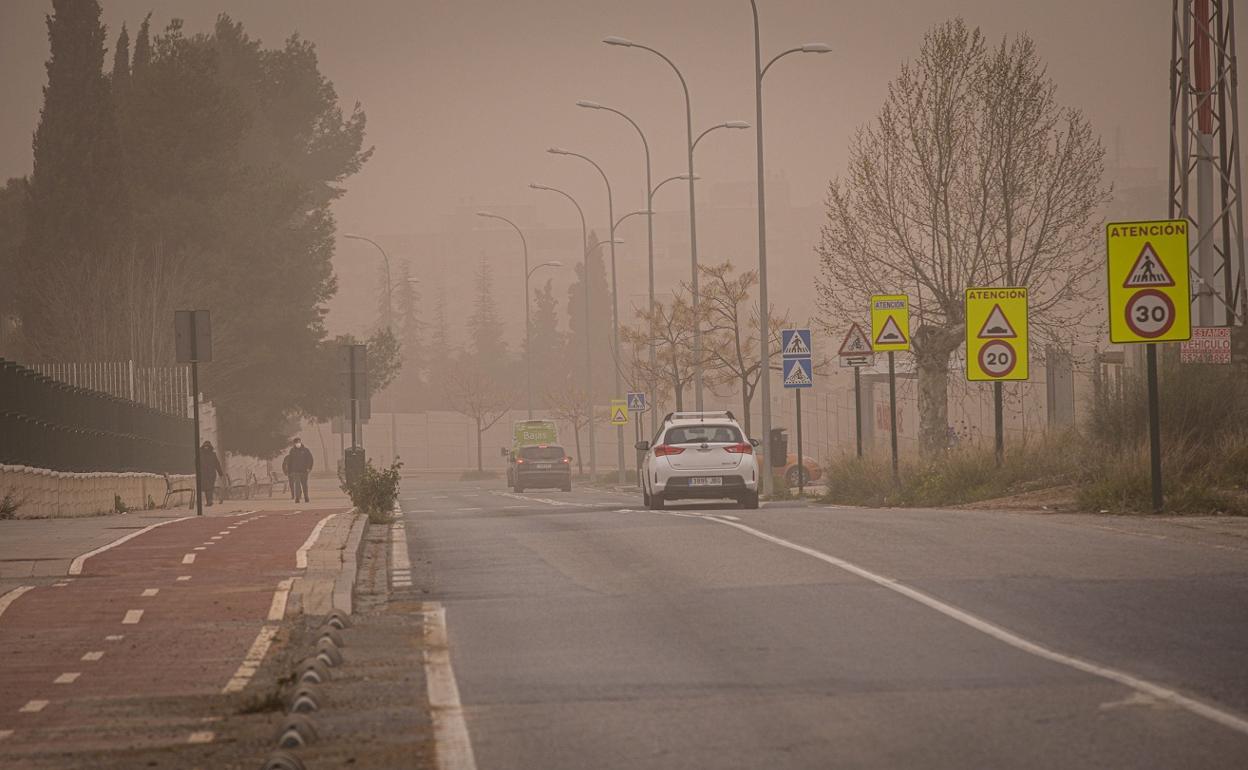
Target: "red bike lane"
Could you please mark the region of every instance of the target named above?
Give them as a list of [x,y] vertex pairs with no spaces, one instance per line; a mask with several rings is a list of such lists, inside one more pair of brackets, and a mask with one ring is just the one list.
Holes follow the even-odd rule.
[[187,731],[187,723],[210,723],[213,713],[192,714],[184,699],[241,691],[276,633],[292,578],[303,573],[296,554],[332,511],[273,511],[183,519],[153,528],[83,561],[80,574],[17,596],[0,617],[0,760],[43,754],[148,744],[212,741],[210,729]]

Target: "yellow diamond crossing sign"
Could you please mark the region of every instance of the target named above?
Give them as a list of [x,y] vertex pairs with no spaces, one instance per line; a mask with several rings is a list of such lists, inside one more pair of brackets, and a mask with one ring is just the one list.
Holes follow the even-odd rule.
[[909,309],[907,295],[876,295],[871,297],[871,322],[872,330],[871,339],[872,349],[877,352],[900,351],[909,351],[910,345]]
[[967,379],[971,381],[1004,381],[1027,380],[1029,375],[1028,316],[1028,290],[1022,287],[986,288],[969,288],[965,290],[966,348]]
[[1170,220],[1110,223],[1106,225],[1110,341],[1114,343],[1185,341],[1191,339],[1188,233],[1188,221]]

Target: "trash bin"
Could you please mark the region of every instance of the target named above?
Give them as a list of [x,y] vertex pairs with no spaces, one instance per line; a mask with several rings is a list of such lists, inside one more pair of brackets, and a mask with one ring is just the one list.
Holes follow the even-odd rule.
[[344,462],[345,470],[345,478],[348,485],[354,485],[363,476],[365,465],[365,452],[363,448],[359,447],[353,447],[345,450]]
[[771,464],[772,468],[782,468],[786,465],[788,452],[788,436],[787,431],[783,428],[773,428],[770,433],[769,452],[770,452]]

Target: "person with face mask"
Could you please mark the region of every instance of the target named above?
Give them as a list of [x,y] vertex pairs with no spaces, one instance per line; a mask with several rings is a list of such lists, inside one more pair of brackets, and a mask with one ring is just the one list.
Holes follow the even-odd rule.
[[283,464],[286,469],[294,501],[299,502],[301,494],[304,502],[309,502],[308,489],[308,477],[314,463],[312,453],[304,446],[299,438],[295,438],[292,448],[286,457]]

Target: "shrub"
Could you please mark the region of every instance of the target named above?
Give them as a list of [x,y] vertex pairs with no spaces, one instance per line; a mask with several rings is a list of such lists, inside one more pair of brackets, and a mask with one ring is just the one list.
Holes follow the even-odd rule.
[[358,480],[350,485],[340,471],[341,488],[347,493],[358,512],[366,514],[373,523],[385,523],[389,522],[399,494],[401,461],[395,460],[387,469],[379,469],[366,459],[363,472]]
[[15,519],[18,509],[24,504],[25,500],[18,497],[16,487],[11,487],[0,499],[0,520],[4,520]]

